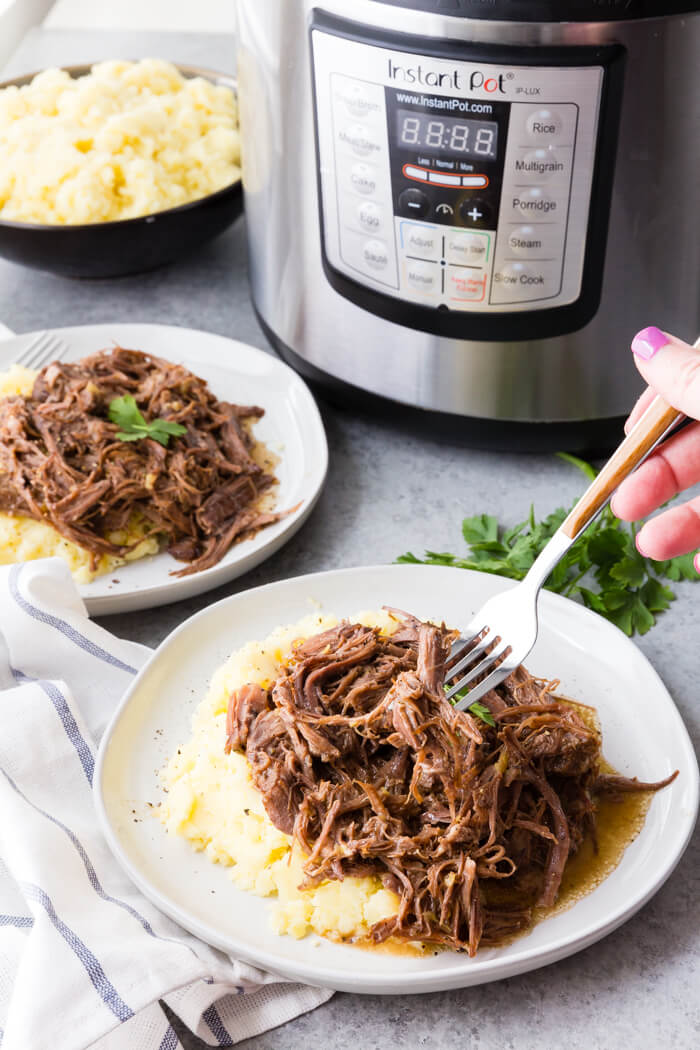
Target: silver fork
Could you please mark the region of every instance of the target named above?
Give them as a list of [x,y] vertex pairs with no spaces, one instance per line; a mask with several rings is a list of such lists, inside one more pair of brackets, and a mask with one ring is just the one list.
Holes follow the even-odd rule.
[[60,360],[68,348],[60,338],[50,331],[44,331],[37,334],[15,359],[15,363],[34,370],[39,370],[46,364],[53,360]]
[[607,503],[623,479],[635,469],[684,416],[657,396],[619,446],[539,555],[522,581],[513,588],[489,599],[474,617],[465,632],[452,646],[446,679],[446,698],[451,699],[463,690],[469,691],[454,704],[457,709],[466,709],[500,683],[522,663],[534,646],[538,631],[537,599],[540,589],[556,564]]

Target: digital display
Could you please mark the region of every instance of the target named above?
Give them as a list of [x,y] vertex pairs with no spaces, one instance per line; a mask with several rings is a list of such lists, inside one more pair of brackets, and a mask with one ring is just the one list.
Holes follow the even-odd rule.
[[440,117],[416,111],[398,109],[397,114],[397,144],[404,148],[419,147],[426,150],[433,150],[456,157],[463,157],[492,159],[496,157],[498,133],[498,123],[491,121],[469,120],[452,117]]

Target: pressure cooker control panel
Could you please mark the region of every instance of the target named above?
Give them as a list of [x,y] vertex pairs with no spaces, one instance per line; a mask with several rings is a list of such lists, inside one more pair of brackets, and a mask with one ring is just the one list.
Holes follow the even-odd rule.
[[489,65],[404,52],[314,28],[311,32],[323,245],[326,267],[356,284],[407,303],[452,311],[491,314],[540,310],[574,302],[580,294],[584,267],[603,71],[603,66]]

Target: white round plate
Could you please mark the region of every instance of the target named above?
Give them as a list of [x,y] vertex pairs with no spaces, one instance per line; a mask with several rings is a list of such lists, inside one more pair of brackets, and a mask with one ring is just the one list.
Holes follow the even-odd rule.
[[226,870],[193,851],[183,838],[167,835],[149,805],[162,799],[156,772],[190,734],[190,720],[213,672],[235,648],[250,640],[263,638],[277,625],[295,622],[317,608],[342,617],[386,604],[453,625],[465,624],[487,598],[510,584],[501,578],[458,569],[420,566],[381,566],[319,573],[264,586],[224,599],[184,622],[156,651],[135,680],[102,739],[94,782],[97,810],[110,847],[133,881],[159,908],[200,938],[232,955],[288,977],[341,990],[370,993],[428,992],[494,981],[547,964],[588,946],[608,933],[639,909],[668,877],[687,845],[698,807],[698,769],[689,737],[668,692],[644,656],[618,629],[577,604],[546,592],[541,595],[541,634],[527,664],[532,673],[561,679],[565,694],[599,708],[606,757],[623,773],[653,781],[679,769],[677,781],[654,797],[643,829],[608,879],[569,910],[540,923],[530,933],[506,947],[481,951],[472,959],[461,953],[444,952],[422,958],[371,952],[311,936],[299,941],[274,934],[268,920],[269,902],[234,887]]
[[[67,348],[60,358],[72,361],[116,344],[150,353],[183,365],[208,382],[215,397],[241,404],[258,404],[266,413],[255,427],[255,436],[281,458],[274,471],[279,481],[275,506],[281,510],[300,504],[295,512],[262,530],[253,537],[234,545],[218,564],[181,580],[169,574],[185,566],[164,552],[129,564],[78,588],[91,615],[108,615],[167,604],[210,590],[250,570],[281,547],[303,525],[318,497],[327,472],[328,452],[324,428],[315,401],[303,380],[279,359],[249,345],[212,333],[165,325],[116,323],[59,328],[51,331]],[[0,370],[5,370],[38,334],[28,333],[0,341]]]

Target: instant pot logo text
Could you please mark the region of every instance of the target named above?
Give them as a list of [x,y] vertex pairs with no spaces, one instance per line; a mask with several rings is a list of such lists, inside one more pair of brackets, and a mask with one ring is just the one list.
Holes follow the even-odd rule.
[[499,74],[495,76],[488,76],[479,70],[475,70],[466,76],[463,71],[456,69],[446,72],[427,68],[420,64],[413,66],[396,65],[390,57],[388,63],[388,75],[391,80],[405,84],[418,85],[436,88],[449,88],[455,90],[483,91],[489,94],[506,94],[504,83],[506,74]]

